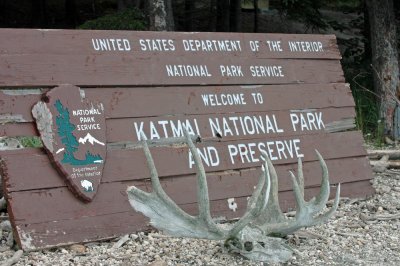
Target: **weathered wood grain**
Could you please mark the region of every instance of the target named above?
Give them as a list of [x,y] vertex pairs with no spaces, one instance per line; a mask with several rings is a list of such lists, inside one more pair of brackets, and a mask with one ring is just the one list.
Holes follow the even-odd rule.
[[[122,60],[112,55],[93,56],[89,59],[79,55],[69,55],[62,57],[58,55],[34,55],[28,54],[24,56],[16,55],[0,56],[0,86],[54,86],[60,84],[73,84],[81,87],[94,86],[133,86],[150,85],[154,86],[167,85],[220,85],[239,84],[243,85],[272,84],[295,84],[340,83],[345,81],[339,60],[323,60],[267,59],[254,62],[254,59],[247,58],[225,57],[221,58],[196,56],[177,58],[166,56],[136,58],[134,55]],[[195,66],[199,69],[203,68],[203,75],[190,76],[180,71],[172,76],[168,74],[167,67],[172,65],[183,66]],[[282,69],[282,73],[277,76],[252,76],[251,66],[268,66]],[[220,70],[220,65],[229,66],[241,66],[242,75],[231,76],[223,75]]]
[[[3,161],[8,171],[15,171],[7,186],[14,191],[40,186],[51,187],[56,186],[60,186],[56,172],[49,164],[49,160],[47,156],[39,150],[31,150],[31,154],[23,151],[19,151],[2,152],[0,157]],[[366,152],[362,147],[363,140],[361,135],[357,132],[346,132],[344,133],[338,133],[326,134],[317,139],[313,135],[308,135],[300,137],[301,143],[301,151],[304,155],[304,162],[316,161],[316,157],[314,149],[318,149],[326,160],[340,158],[347,158],[361,156],[365,156]],[[105,165],[102,182],[109,182],[133,180],[138,180],[150,177],[147,167],[144,154],[142,149],[135,149],[133,150],[112,150],[108,152],[107,162]],[[194,173],[194,167],[190,168],[188,160],[188,149],[185,147],[178,147],[156,147],[150,148],[160,176],[164,177],[171,176],[190,174]],[[207,172],[223,171],[237,169],[260,167],[262,161],[256,162],[243,163],[237,160],[233,165],[227,152],[225,143],[205,143],[198,145],[199,148],[212,144],[220,153],[220,164],[217,166],[205,166]],[[297,159],[293,158],[287,158],[289,159],[273,161],[275,165],[293,163],[297,163]],[[44,180],[38,184],[30,176],[40,176]],[[247,140],[239,143],[248,143],[252,141]],[[28,167],[35,164],[34,168]],[[228,142],[232,144],[239,142]],[[319,176],[316,176],[317,180],[319,180]]]
[[[183,136],[183,133],[177,129],[183,124],[189,125],[202,139],[207,140],[207,138],[217,138],[221,141],[228,141],[242,139],[265,138],[295,136],[328,132],[332,131],[337,128],[335,124],[339,124],[341,131],[355,128],[354,120],[355,116],[355,112],[353,107],[345,107],[343,108],[328,108],[299,110],[235,113],[195,115],[173,115],[143,118],[130,118],[112,119],[107,121],[107,142],[131,141],[134,142],[140,140],[140,136],[139,132],[143,132],[150,140],[151,136],[163,138]],[[341,125],[340,121],[346,121],[353,118],[353,124]],[[308,123],[302,124],[301,118],[305,118]],[[307,116],[312,120],[308,120]]]
[[[303,58],[342,59],[336,43],[336,35],[292,34],[251,33],[226,33],[194,32],[187,33],[183,32],[115,31],[79,30],[53,30],[7,29],[1,29],[0,34],[3,38],[0,47],[1,54],[12,55],[38,54],[43,55],[55,54],[60,56],[65,55],[80,55],[84,57],[90,55],[112,54],[121,58],[127,54],[132,53],[139,57],[148,56],[158,56],[162,54],[167,54],[172,57],[181,56],[187,56],[191,54],[210,57],[220,57],[231,55],[239,57],[266,58]],[[241,50],[216,52],[194,51],[190,52],[185,49],[183,40],[189,40],[185,43],[189,45],[192,39],[195,48],[195,40],[217,40],[239,41]],[[130,51],[120,51],[117,43],[107,51],[97,51],[93,48],[92,39],[126,39],[130,44]],[[295,42],[309,41],[321,43],[323,49],[319,51],[314,51],[303,52],[290,50],[288,41]],[[166,48],[172,48],[168,41],[171,40],[175,49],[171,49],[167,50],[156,44],[160,49],[151,49],[143,50],[140,40],[148,47],[146,44],[154,40],[159,43],[167,39]],[[279,41],[282,51],[276,50],[271,50],[267,41]],[[253,51],[249,41],[260,43],[257,51]]]
[[[71,31],[60,30],[56,31],[1,29],[3,41],[0,45],[0,86],[52,86],[69,83],[80,86],[108,86],[151,85],[244,84],[318,83],[344,82],[339,60],[340,56],[334,36],[261,34],[225,33],[215,38],[212,33],[159,33],[149,32]],[[240,49],[235,51],[211,52],[185,51],[184,40],[210,40],[236,41],[241,43]],[[289,51],[288,41],[299,42],[302,50],[305,41],[317,42],[323,48],[318,51]],[[273,66],[281,69],[273,74],[258,74],[249,66]],[[149,48],[144,51],[141,41],[148,41],[165,42],[171,49],[165,48],[157,49]],[[113,40],[118,39],[120,43],[109,46],[101,51],[96,51],[96,41]],[[204,74],[195,74],[187,73],[186,66],[204,69]],[[271,50],[269,40],[282,42],[282,48]],[[256,52],[251,50],[250,41],[259,41],[260,45]],[[167,70],[167,66],[177,66],[180,70],[172,74]],[[182,65],[186,69],[181,73]]]
[[[343,83],[333,84],[263,85],[257,86],[208,86],[186,87],[148,87],[126,88],[83,88],[86,97],[103,103],[105,107],[105,114],[107,118],[128,118],[167,115],[189,115],[219,113],[236,113],[283,110],[308,109],[350,107],[355,106],[349,86]],[[15,116],[19,116],[22,121],[32,122],[31,107],[41,99],[41,94],[17,95],[0,91],[0,115],[11,114]],[[210,106],[205,106],[201,95],[241,94],[243,92],[247,105],[234,105],[224,106],[220,105]],[[264,104],[253,104],[251,93],[262,93]]]
[[[31,156],[20,156],[20,163],[16,162],[16,155],[2,156],[4,164],[8,165],[4,172],[5,188],[7,192],[15,192],[27,190],[33,190],[54,188],[67,186],[63,180],[49,163],[46,157],[32,154]],[[359,157],[334,158],[326,160],[331,174],[332,182],[343,182],[347,180],[355,180],[365,178],[368,174],[368,163],[364,155]],[[237,182],[249,182],[250,179],[255,184],[260,172],[258,167],[233,170],[221,170],[217,172],[211,172],[208,174],[217,180],[226,179],[228,183],[231,178]],[[112,169],[108,169],[102,183],[107,183],[120,182],[132,180],[148,180],[149,174],[145,167],[139,170],[143,175],[134,175],[135,173],[130,174],[128,169],[123,169],[118,171],[114,174]],[[312,186],[320,184],[320,170],[318,162],[313,160],[304,162],[304,171],[307,181],[307,186]],[[286,190],[291,189],[291,183],[288,173],[289,170],[298,170],[295,163],[290,164],[277,164],[276,167],[281,179],[280,190]],[[193,170],[181,174],[178,170],[174,172],[168,172],[162,171],[159,173],[163,180],[168,183],[169,177],[173,177],[172,182],[186,182],[181,180],[189,180],[191,183],[194,179]],[[348,174],[347,169],[357,166],[358,169]],[[35,169],[31,170],[32,163],[36,163]],[[244,192],[238,191],[234,193],[248,193],[248,190]],[[123,175],[117,174],[124,171],[127,172]],[[182,178],[176,179],[177,174]],[[114,164],[114,169],[119,166]],[[40,179],[39,183],[36,177]],[[242,186],[241,184],[238,189]]]
[[[183,136],[182,125],[190,125],[196,133],[205,140],[209,138],[219,138],[219,141],[227,141],[237,139],[242,139],[264,137],[273,137],[278,136],[282,137],[300,135],[342,131],[354,129],[355,112],[353,107],[345,107],[341,108],[330,108],[258,112],[215,114],[193,115],[170,115],[154,117],[106,119],[106,138],[108,143],[115,143],[113,146],[120,142],[128,144],[133,144],[139,140],[139,132],[142,132],[150,138],[151,136],[163,138]],[[30,122],[15,124],[15,123],[0,125],[0,131],[3,135],[11,137],[22,136],[37,136],[38,134],[35,123]],[[300,118],[306,118],[306,124],[301,123]],[[293,129],[292,119],[298,123],[294,123],[295,131]]]

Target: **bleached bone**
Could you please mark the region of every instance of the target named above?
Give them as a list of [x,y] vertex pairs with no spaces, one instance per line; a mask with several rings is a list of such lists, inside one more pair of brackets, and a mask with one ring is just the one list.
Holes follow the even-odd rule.
[[322,212],[329,198],[330,192],[330,187],[328,170],[325,162],[320,153],[315,149],[322,171],[322,175],[321,186],[319,194],[307,202],[304,199],[304,178],[301,158],[298,159],[298,173],[297,178],[292,171],[289,172],[293,183],[293,191],[295,195],[296,207],[296,214],[294,219],[288,219],[282,212],[279,206],[278,195],[278,184],[276,171],[272,165],[271,161],[267,158],[268,163],[271,171],[271,192],[270,199],[266,207],[252,225],[256,226],[262,229],[265,235],[276,236],[285,236],[299,230],[300,228],[313,226],[324,223],[330,218],[332,217],[338,206],[340,197],[340,184],[338,184],[333,205],[327,212],[317,215],[317,214]]
[[215,223],[211,216],[208,189],[205,171],[199,155],[195,146],[188,132],[185,129],[186,140],[193,157],[196,167],[198,185],[197,188],[197,199],[199,212],[198,216],[192,216],[183,211],[162,189],[154,162],[147,144],[146,138],[142,132],[143,147],[151,177],[152,187],[153,191],[151,193],[145,192],[133,186],[128,188],[127,192],[131,206],[137,211],[141,212],[146,216],[150,218],[150,223],[155,227],[175,236],[211,239],[226,239],[230,237],[234,237],[246,226],[258,216],[265,207],[267,202],[270,188],[269,174],[267,162],[265,165],[266,170],[261,175],[255,190],[249,201],[247,210],[243,217],[230,228],[225,228]]
[[319,214],[325,206],[329,197],[330,189],[328,170],[325,162],[320,154],[316,151],[322,170],[321,190],[318,196],[307,202],[304,199],[304,179],[301,159],[298,160],[298,173],[297,177],[290,171],[297,208],[295,219],[287,219],[281,210],[278,200],[278,180],[275,168],[265,152],[261,153],[265,160],[263,173],[260,177],[255,190],[248,203],[247,209],[243,217],[229,227],[217,224],[213,220],[210,213],[210,205],[205,170],[197,150],[188,132],[184,129],[185,137],[195,163],[198,183],[197,190],[197,199],[199,212],[197,216],[190,215],[183,211],[162,189],[154,162],[149,149],[145,135],[141,134],[142,143],[151,177],[152,193],[145,192],[133,186],[127,189],[130,204],[135,209],[150,218],[150,222],[153,226],[174,236],[221,240],[225,240],[224,246],[228,251],[239,253],[247,258],[260,261],[277,262],[285,262],[291,257],[292,251],[282,240],[272,236],[283,236],[292,233],[301,228],[315,225],[326,222],[333,214],[338,207],[340,191],[340,183],[337,189],[334,203],[329,211]]

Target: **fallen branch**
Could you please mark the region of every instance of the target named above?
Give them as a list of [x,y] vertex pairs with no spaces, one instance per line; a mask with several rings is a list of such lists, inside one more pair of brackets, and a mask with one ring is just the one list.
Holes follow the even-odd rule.
[[1,264],[1,266],[10,266],[18,262],[22,255],[23,255],[23,251],[21,250],[19,250],[15,252],[13,256]]
[[391,220],[400,219],[400,214],[396,214],[380,215],[371,215],[369,216],[364,214],[360,214],[360,218],[364,221],[386,221]]
[[386,155],[388,156],[388,159],[400,159],[400,151],[398,150],[367,150],[368,157],[371,159],[378,159]]
[[389,168],[400,169],[400,160],[389,160],[389,155],[386,154],[385,156],[384,154],[380,160],[370,160],[370,164],[375,172],[382,172]]
[[386,169],[391,168],[396,169],[400,169],[400,161],[396,161],[398,160],[394,161],[389,161],[385,162],[377,161],[370,161],[371,166],[374,167],[382,167]]

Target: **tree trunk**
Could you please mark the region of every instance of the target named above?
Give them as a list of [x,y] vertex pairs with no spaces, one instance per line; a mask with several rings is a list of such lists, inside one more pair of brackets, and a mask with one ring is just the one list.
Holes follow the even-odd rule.
[[399,89],[399,68],[395,19],[394,15],[393,2],[392,0],[366,0],[367,4],[370,24],[372,60],[372,65],[373,69],[375,90],[380,97],[380,116],[384,123],[386,135],[394,136],[394,115]]
[[126,9],[125,2],[124,0],[118,0],[117,5],[118,12],[119,10],[120,12]]
[[135,6],[136,4],[137,3],[132,0],[118,0],[117,3],[117,7],[119,12],[126,10],[127,8],[131,8]]
[[141,7],[142,1],[140,0],[132,0],[132,6],[138,9],[142,8]]
[[173,31],[175,27],[174,24],[173,9],[172,4],[172,0],[164,0],[164,4],[166,12],[166,13],[167,31]]
[[229,18],[230,18],[229,14],[230,8],[229,4],[229,0],[218,0],[217,3],[217,10],[216,31],[221,32],[228,32],[229,30]]
[[167,31],[167,16],[164,3],[164,0],[150,0],[152,1],[148,1],[148,5],[149,25],[149,29],[153,31]]
[[370,26],[368,9],[367,5],[364,1],[363,6],[364,17],[363,30],[363,37],[365,38],[364,45],[364,61],[369,62],[369,64],[370,64],[372,56],[371,46],[370,41],[371,41],[370,38],[371,32],[370,34],[371,29]]
[[185,30],[188,31],[193,31],[193,17],[194,5],[194,1],[190,0],[185,0]]
[[254,32],[257,33],[258,31],[258,14],[259,10],[258,5],[258,0],[253,0],[254,8]]
[[97,14],[97,1],[96,0],[92,0],[92,5],[91,3],[92,11],[93,14],[96,18]]
[[241,0],[231,0],[230,3],[230,31],[233,32],[240,32],[241,30]]
[[216,27],[217,21],[216,23],[217,13],[217,9],[216,0],[210,0],[210,4],[209,15],[210,19],[209,20],[209,27],[208,27],[210,31],[214,32],[216,31]]

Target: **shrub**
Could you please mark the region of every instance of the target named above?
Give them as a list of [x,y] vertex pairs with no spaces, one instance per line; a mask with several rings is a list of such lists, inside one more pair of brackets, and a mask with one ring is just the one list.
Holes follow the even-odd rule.
[[145,30],[147,29],[144,16],[139,10],[133,8],[131,9],[127,9],[123,11],[103,16],[96,19],[87,21],[77,28],[84,29],[90,29],[113,30]]

